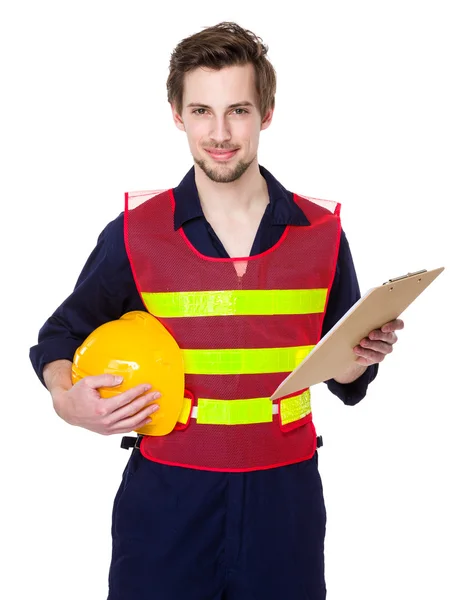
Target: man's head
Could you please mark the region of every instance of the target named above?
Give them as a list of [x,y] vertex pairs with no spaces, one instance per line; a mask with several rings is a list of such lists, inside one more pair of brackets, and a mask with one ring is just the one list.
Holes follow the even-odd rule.
[[[268,49],[257,36],[234,23],[224,22],[204,30],[181,41],[173,52],[170,63],[170,73],[167,81],[168,99],[172,107],[174,121],[178,128],[186,132],[191,152],[195,162],[211,180],[218,182],[231,182],[239,178],[256,159],[260,132],[271,124],[275,102],[276,74],[266,55]],[[221,156],[210,154],[211,150],[220,151]],[[224,150],[234,151],[230,154],[223,154]]]

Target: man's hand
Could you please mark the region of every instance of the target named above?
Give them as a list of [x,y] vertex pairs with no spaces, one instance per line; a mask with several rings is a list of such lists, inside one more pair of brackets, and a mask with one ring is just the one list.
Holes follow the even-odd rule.
[[394,344],[397,342],[398,338],[394,331],[404,329],[404,323],[400,318],[387,323],[380,328],[370,332],[367,337],[363,338],[360,342],[361,343],[354,348],[354,352],[359,356],[355,362],[366,367],[383,361],[386,355],[392,353]]
[[155,404],[145,406],[160,397],[159,392],[145,393],[152,388],[149,384],[140,385],[110,398],[101,398],[98,388],[105,387],[113,387],[121,384],[121,378],[110,374],[84,377],[69,389],[54,390],[53,397],[54,408],[59,416],[71,425],[79,426],[103,435],[107,435],[130,432],[150,422],[149,416],[160,407]]
[[394,332],[404,328],[404,321],[397,319],[383,325],[380,329],[371,331],[367,337],[362,339],[359,345],[354,348],[354,352],[358,357],[350,367],[345,371],[334,376],[334,380],[342,384],[347,384],[354,381],[364,374],[368,366],[382,362],[387,354],[393,352],[393,346],[398,339]]

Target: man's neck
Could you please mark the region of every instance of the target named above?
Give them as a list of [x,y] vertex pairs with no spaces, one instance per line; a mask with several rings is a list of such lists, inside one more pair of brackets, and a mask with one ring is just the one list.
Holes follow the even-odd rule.
[[266,182],[260,172],[257,160],[255,160],[241,177],[232,183],[218,183],[210,180],[200,167],[195,166],[195,181],[202,208],[205,215],[213,215],[218,218],[224,216],[230,217],[252,213],[256,211],[260,212],[262,208],[268,204],[269,198]]

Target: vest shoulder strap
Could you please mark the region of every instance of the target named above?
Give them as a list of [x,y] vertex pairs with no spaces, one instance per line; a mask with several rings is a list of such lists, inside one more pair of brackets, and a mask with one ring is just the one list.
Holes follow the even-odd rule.
[[295,194],[296,197],[309,201],[327,210],[336,215],[339,215],[341,206],[339,202],[336,201],[317,198],[300,194]]
[[156,190],[148,190],[134,191],[126,192],[125,196],[126,204],[127,208],[131,210],[139,206],[148,200],[162,193],[167,191],[167,189],[158,189]]

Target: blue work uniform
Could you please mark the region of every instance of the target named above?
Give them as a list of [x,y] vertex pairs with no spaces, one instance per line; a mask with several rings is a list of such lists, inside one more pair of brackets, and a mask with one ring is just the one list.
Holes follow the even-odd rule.
[[[316,454],[309,460],[278,468],[242,473],[213,472],[163,465],[146,459],[134,448],[126,467],[112,510],[112,557],[109,576],[109,600],[322,600],[326,598],[324,571],[324,545],[326,513]],[[37,344],[30,349],[30,360],[43,385],[43,368],[47,363],[60,359],[72,360],[76,349],[95,328],[132,310],[146,310],[136,288],[125,248],[122,212],[102,232],[80,275],[73,292],[57,309],[40,330]],[[187,237],[199,252],[213,258],[229,258],[223,245],[204,216],[197,191],[193,166],[174,190],[175,204],[174,229],[182,227]],[[276,244],[287,226],[304,227],[310,224],[303,211],[293,200],[293,194],[284,188],[269,171],[260,165],[260,173],[266,180],[270,201],[263,215],[250,255],[263,253]],[[347,237],[342,230],[335,276],[322,329],[323,337],[361,296]],[[346,404],[354,405],[365,397],[368,385],[377,375],[379,365],[374,365],[350,385],[327,380],[328,389]]]

